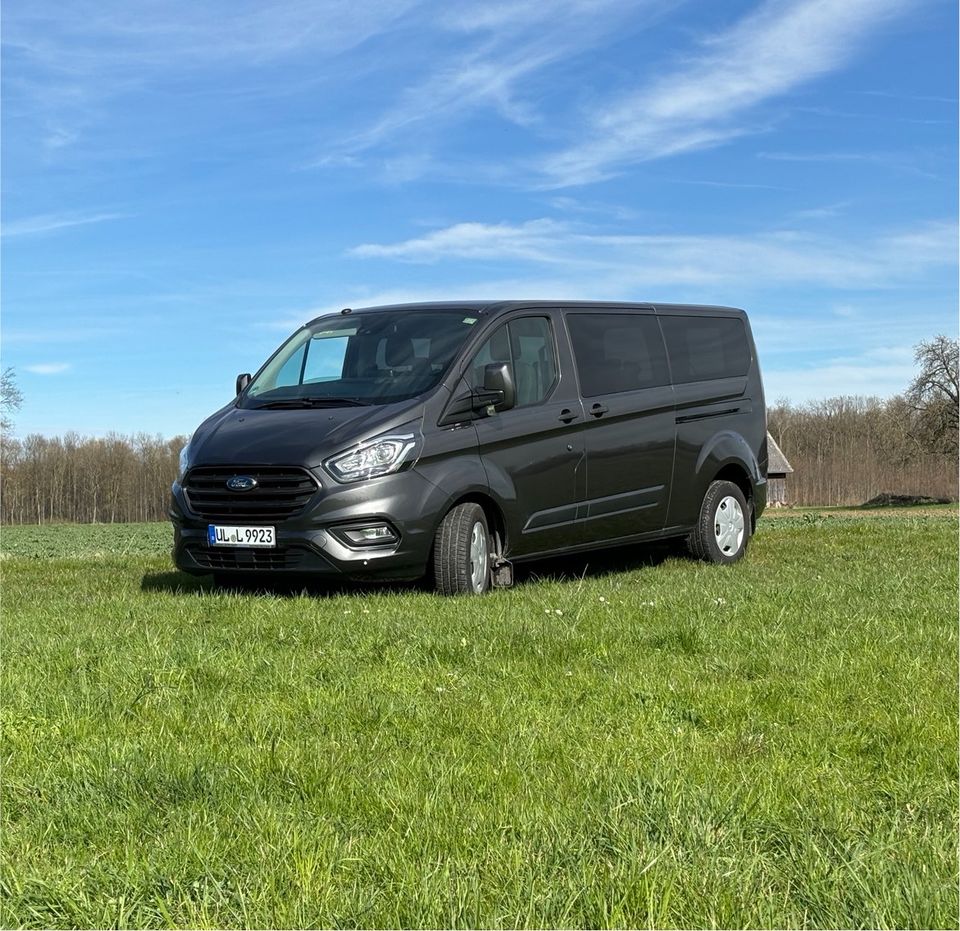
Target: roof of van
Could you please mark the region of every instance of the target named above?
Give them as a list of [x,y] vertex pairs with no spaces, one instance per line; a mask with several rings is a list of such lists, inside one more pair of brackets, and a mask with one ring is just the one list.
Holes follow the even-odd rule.
[[[720,315],[745,316],[743,309],[723,306],[636,302],[544,300],[508,300],[488,301],[471,301],[427,302],[371,306],[345,309],[339,313],[368,313],[400,310],[411,311],[448,311],[458,313],[474,313],[478,315],[496,315],[517,309],[538,308],[558,308],[577,310],[599,310],[622,309],[653,310],[671,313],[707,313]],[[333,311],[316,318],[328,317],[337,312]]]

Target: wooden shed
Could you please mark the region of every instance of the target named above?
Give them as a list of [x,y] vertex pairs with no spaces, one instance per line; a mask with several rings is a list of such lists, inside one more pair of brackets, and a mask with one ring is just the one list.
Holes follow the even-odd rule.
[[783,506],[788,503],[786,488],[786,476],[794,471],[780,448],[770,433],[767,434],[768,454],[768,475],[767,504],[771,506]]

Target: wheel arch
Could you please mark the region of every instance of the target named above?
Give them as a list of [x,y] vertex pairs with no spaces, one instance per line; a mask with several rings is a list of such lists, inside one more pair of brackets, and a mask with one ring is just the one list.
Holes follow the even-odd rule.
[[697,462],[697,474],[700,479],[700,494],[701,500],[711,482],[721,480],[729,481],[736,485],[743,493],[750,511],[751,533],[756,530],[755,488],[763,480],[757,458],[747,441],[740,434],[730,431],[725,431],[715,435],[702,449]]
[[453,508],[465,503],[475,503],[481,507],[487,520],[489,531],[495,536],[496,555],[502,555],[507,549],[507,534],[505,517],[501,508],[492,496],[479,490],[471,490],[451,500],[439,516],[437,523],[438,528],[445,518]]

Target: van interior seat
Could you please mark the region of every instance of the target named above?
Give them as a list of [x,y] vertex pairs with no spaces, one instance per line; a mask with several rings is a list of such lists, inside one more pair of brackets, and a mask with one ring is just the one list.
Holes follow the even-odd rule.
[[407,337],[394,336],[386,340],[384,347],[384,362],[390,370],[410,373],[415,371],[421,362],[429,368],[429,359],[419,359],[416,355],[413,340]]
[[540,364],[533,362],[517,361],[514,365],[514,375],[516,383],[516,405],[522,405],[534,403],[542,398]]

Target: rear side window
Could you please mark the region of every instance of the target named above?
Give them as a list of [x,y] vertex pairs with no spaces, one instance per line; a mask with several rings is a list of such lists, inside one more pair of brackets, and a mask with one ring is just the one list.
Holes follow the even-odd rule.
[[677,384],[705,380],[742,376],[749,370],[750,356],[743,320],[734,317],[661,316],[660,320],[669,353],[673,379]]
[[630,314],[584,314],[572,313],[567,316],[579,377],[582,396],[588,397],[634,390],[670,384],[665,351],[657,319],[652,315]]

